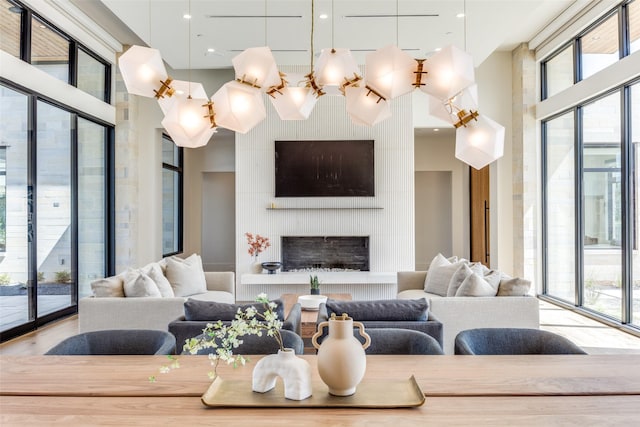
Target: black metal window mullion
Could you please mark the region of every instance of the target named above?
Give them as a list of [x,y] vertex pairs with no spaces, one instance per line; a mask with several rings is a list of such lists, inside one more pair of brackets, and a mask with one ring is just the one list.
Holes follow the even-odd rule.
[[633,237],[636,232],[637,223],[634,218],[635,209],[633,196],[635,181],[635,160],[633,156],[633,143],[631,137],[631,89],[629,85],[622,88],[621,109],[622,154],[621,158],[622,164],[622,201],[622,259],[622,294],[621,323],[632,324],[633,303],[632,299],[633,269]]
[[31,33],[32,15],[30,10],[22,6],[19,6],[22,8],[21,21],[20,48],[20,59],[28,63],[31,63]]
[[618,13],[619,48],[619,58],[621,59],[629,55],[630,51],[629,22],[628,15],[628,11],[629,1],[625,4],[620,5]]
[[79,139],[78,136],[78,114],[71,114],[71,133],[70,138],[71,142],[70,151],[70,161],[71,169],[70,173],[71,183],[71,265],[72,284],[71,305],[77,305],[79,292],[79,271],[78,273],[79,257],[78,250],[79,224],[78,181],[79,183],[78,168]]
[[105,127],[105,176],[105,198],[104,202],[105,210],[105,238],[106,236],[105,264],[106,268],[105,275],[110,276],[115,275],[115,181],[115,130],[111,127]]
[[34,321],[37,317],[38,308],[37,289],[38,284],[37,277],[37,241],[36,237],[37,223],[37,151],[36,147],[37,133],[37,96],[29,94],[28,113],[28,145],[27,152],[28,156],[27,177],[27,252],[28,260],[27,283],[28,305],[28,322]]
[[68,71],[69,79],[68,83],[73,86],[77,88],[78,74],[78,45],[73,39],[69,39],[69,56]]
[[548,155],[547,122],[543,121],[541,124],[541,136],[542,140],[541,149],[541,180],[542,184],[541,188],[542,204],[542,287],[542,294],[547,296],[549,289],[548,258],[548,203],[547,199],[548,195],[547,169]]
[[574,109],[574,144],[575,150],[574,154],[575,168],[574,172],[575,188],[575,218],[576,222],[575,227],[575,278],[576,282],[575,291],[575,305],[581,307],[584,301],[584,294],[583,283],[584,275],[583,271],[584,259],[584,205],[583,160],[583,150],[584,148],[582,126],[582,117],[583,111],[581,106]]

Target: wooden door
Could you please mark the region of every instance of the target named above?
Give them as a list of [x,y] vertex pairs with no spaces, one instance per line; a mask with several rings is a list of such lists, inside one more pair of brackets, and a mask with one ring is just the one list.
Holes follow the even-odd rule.
[[471,261],[481,262],[488,267],[490,264],[490,181],[489,166],[480,170],[470,167],[470,219]]

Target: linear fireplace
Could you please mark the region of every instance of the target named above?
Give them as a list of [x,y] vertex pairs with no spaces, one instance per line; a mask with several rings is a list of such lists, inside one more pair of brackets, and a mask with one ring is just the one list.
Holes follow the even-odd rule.
[[342,270],[359,271],[369,271],[369,236],[281,236],[282,260],[282,271],[311,271],[315,270],[338,271]]

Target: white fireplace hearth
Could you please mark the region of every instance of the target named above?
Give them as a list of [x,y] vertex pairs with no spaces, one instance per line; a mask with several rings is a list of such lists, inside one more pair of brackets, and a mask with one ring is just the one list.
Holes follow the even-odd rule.
[[[355,300],[395,299],[397,287],[397,274],[384,272],[312,272],[319,277],[321,294],[334,293],[350,293]],[[283,294],[287,293],[308,294],[310,290],[309,279],[310,273],[290,272],[280,272],[276,274],[242,274],[239,285],[236,290],[236,301],[253,301],[257,295],[264,292],[271,299],[279,298]]]

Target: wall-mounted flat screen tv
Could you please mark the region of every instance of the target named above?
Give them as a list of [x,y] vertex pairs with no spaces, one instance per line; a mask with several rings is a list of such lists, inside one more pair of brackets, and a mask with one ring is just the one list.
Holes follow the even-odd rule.
[[275,197],[371,197],[375,196],[374,187],[374,140],[328,140],[316,141],[275,141]]

